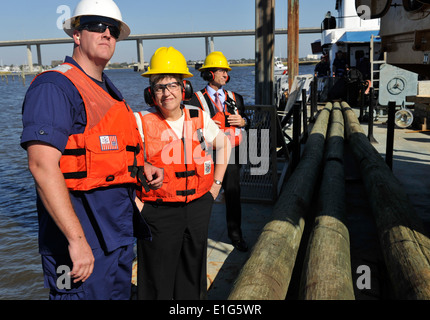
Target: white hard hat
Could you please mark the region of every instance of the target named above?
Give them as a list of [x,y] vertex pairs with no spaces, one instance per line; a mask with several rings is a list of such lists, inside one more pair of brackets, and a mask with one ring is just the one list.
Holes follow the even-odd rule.
[[113,0],[81,0],[75,9],[73,16],[65,21],[64,20],[63,27],[64,31],[71,37],[73,37],[73,33],[75,28],[74,24],[76,19],[81,16],[100,16],[110,18],[115,20],[119,22],[121,27],[120,37],[116,41],[124,40],[129,36],[130,32],[130,28],[126,23],[122,21],[122,16],[120,11],[118,7]]

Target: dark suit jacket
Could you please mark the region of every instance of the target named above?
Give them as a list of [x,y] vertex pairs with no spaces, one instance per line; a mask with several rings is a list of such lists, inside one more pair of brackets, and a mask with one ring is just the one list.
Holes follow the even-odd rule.
[[[245,128],[246,130],[249,129],[249,122],[250,122],[245,113],[245,107],[243,97],[239,94],[235,92],[234,91],[234,95],[236,99],[236,105],[238,109],[239,114],[244,118],[246,119],[247,124]],[[211,117],[213,118],[217,112],[217,111],[211,100],[208,95],[205,88],[199,91],[204,94],[205,99],[210,109],[211,113]],[[199,107],[203,109],[203,106],[201,105],[196,93],[194,93],[192,99],[184,103],[187,104]],[[225,97],[228,97],[227,93]]]
[[[241,95],[234,92],[234,94],[236,101],[236,106],[240,115],[244,118],[246,119],[246,123],[245,130],[248,130],[250,126],[250,122],[248,118],[245,113],[245,107],[244,103],[243,98]],[[211,114],[211,118],[213,118],[217,112],[217,111],[207,93],[206,88],[203,89],[199,91],[204,94],[204,96],[206,101],[210,109]],[[196,93],[194,93],[192,99],[184,103],[187,104],[199,107],[203,109],[203,106],[202,106]],[[235,156],[235,163],[239,165],[239,147],[235,147],[237,148],[234,148]],[[226,101],[228,96],[226,93]]]

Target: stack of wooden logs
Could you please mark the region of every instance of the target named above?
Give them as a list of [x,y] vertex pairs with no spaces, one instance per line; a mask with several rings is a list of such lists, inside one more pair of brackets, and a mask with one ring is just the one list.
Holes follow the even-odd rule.
[[362,177],[377,226],[382,252],[396,298],[403,299],[430,299],[430,240],[426,236],[420,221],[400,184],[382,158],[366,137],[354,112],[345,102],[326,103],[319,114],[306,143],[301,160],[285,185],[275,206],[273,217],[265,226],[248,260],[242,269],[229,296],[229,300],[285,300],[305,225],[305,217],[310,207],[314,191],[317,187],[318,177],[322,172],[322,178],[318,193],[318,210],[309,240],[301,276],[299,298],[325,300],[354,299],[354,290],[351,272],[349,233],[345,223],[345,184],[343,162],[344,135],[359,165]]

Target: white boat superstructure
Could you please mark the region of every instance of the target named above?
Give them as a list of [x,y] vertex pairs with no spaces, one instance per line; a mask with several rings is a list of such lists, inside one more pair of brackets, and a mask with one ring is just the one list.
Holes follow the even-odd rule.
[[274,73],[275,77],[280,76],[287,76],[288,74],[288,67],[284,65],[282,61],[280,59],[276,58],[275,57],[274,66]]
[[[355,5],[355,0],[336,0],[335,8],[338,13],[338,17],[334,26],[325,22],[333,18],[331,12],[327,12],[324,22],[324,26],[321,36],[321,41],[322,53],[329,56],[330,67],[335,59],[337,51],[341,51],[346,54],[346,58],[350,67],[356,67],[360,58],[364,57],[370,59],[370,48],[369,46],[372,35],[377,36],[380,30],[380,19],[363,19],[358,16]],[[380,42],[378,42],[374,51],[376,56],[379,52]]]

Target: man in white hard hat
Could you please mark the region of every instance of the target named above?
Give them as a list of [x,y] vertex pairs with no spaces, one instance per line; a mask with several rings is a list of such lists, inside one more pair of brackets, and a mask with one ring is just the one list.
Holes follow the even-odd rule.
[[73,17],[64,23],[64,31],[74,39],[73,57],[66,57],[65,63],[36,77],[28,90],[23,105],[23,130],[21,144],[27,151],[29,168],[35,180],[39,221],[39,250],[41,254],[46,286],[50,289],[50,299],[129,299],[131,291],[131,278],[134,236],[133,231],[133,221],[139,220],[142,236],[151,237],[134,203],[136,188],[140,183],[146,187],[145,182],[155,188],[161,184],[162,176],[159,170],[145,166],[146,180],[143,174],[143,163],[142,144],[132,110],[103,71],[115,51],[116,42],[126,38],[131,30],[122,20],[121,12],[112,0],[82,0],[77,6]]

